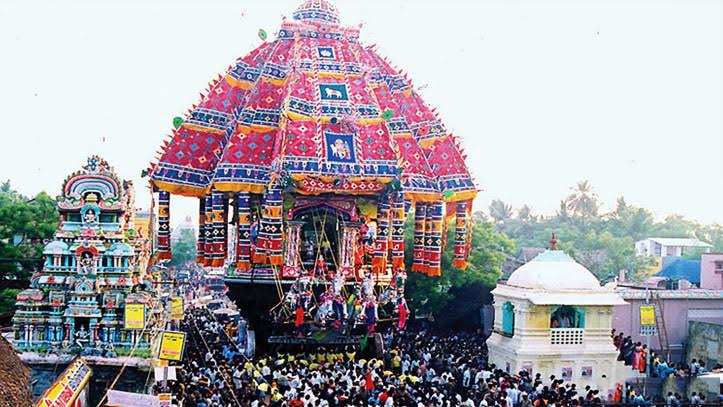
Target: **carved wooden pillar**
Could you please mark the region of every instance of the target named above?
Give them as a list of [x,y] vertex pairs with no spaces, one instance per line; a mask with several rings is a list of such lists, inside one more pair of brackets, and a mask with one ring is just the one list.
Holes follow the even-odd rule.
[[301,228],[304,222],[296,221],[288,221],[286,224],[286,235],[284,253],[284,262],[282,276],[286,278],[295,278],[301,273],[300,256],[300,236]]
[[349,277],[355,275],[355,263],[356,251],[361,249],[357,247],[359,240],[359,231],[361,224],[356,222],[344,222],[342,226],[342,238],[339,247],[339,271],[343,272],[345,276]]

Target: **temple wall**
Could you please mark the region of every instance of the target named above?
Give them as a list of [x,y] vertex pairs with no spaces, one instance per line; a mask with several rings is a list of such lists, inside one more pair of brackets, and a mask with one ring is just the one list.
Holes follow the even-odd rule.
[[717,363],[723,362],[723,324],[703,321],[689,321],[689,337],[687,347],[686,362],[690,363],[692,359],[702,360],[706,362],[706,367],[709,369]]

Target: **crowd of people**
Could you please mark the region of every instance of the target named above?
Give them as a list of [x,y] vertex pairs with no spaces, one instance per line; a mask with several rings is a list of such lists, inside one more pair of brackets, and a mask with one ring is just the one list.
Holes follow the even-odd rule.
[[387,331],[382,338],[387,351],[378,359],[360,345],[343,349],[319,348],[303,352],[264,354],[249,359],[236,347],[233,322],[222,324],[206,307],[188,308],[180,329],[188,333],[185,357],[178,367],[177,380],[160,383],[156,386],[156,392],[171,392],[183,406],[204,407],[239,406],[288,406],[292,407],[339,406],[460,406],[544,407],[550,405],[602,405],[605,399],[597,390],[587,387],[583,389],[554,376],[544,377],[523,371],[513,375],[487,363],[487,350],[483,336],[477,333],[433,334],[426,325],[414,325],[404,332]]
[[622,361],[633,369],[652,377],[666,378],[671,374],[677,377],[681,377],[696,376],[707,372],[705,361],[701,360],[692,359],[690,365],[683,363],[672,363],[667,361],[663,356],[648,349],[647,345],[638,342],[634,342],[630,336],[626,336],[621,332],[618,333],[613,329],[611,334],[615,347],[619,350],[618,361]]
[[[546,377],[528,371],[508,372],[488,362],[484,336],[477,332],[435,333],[426,322],[415,321],[403,330],[388,328],[383,334],[384,357],[377,358],[366,343],[340,348],[316,348],[286,352],[261,353],[247,358],[245,347],[240,341],[238,320],[221,320],[204,305],[193,305],[187,309],[179,328],[187,334],[185,356],[177,366],[176,379],[157,383],[155,392],[171,392],[179,405],[195,407],[258,406],[321,407],[350,406],[462,406],[513,407],[592,406],[616,403],[646,406],[652,401],[635,392],[632,388],[619,386],[612,394],[602,394],[595,388],[579,388],[573,383],[554,376]],[[662,377],[673,374],[702,373],[706,366],[695,360],[688,369],[672,368],[652,352],[649,364],[646,345],[632,343],[631,337],[613,333],[613,342],[620,351],[619,360],[639,371]],[[680,394],[671,393],[664,401],[670,407],[691,403],[705,404],[705,396],[696,394],[684,403]]]

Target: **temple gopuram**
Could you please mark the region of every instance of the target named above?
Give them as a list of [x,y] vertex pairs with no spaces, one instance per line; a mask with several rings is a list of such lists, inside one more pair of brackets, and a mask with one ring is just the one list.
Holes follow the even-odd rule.
[[[275,322],[297,326],[334,327],[365,325],[371,330],[376,320],[389,320],[405,314],[404,286],[407,270],[439,277],[448,221],[455,223],[454,267],[464,270],[469,250],[470,212],[477,189],[468,170],[460,143],[422,99],[406,75],[377,53],[374,47],[361,44],[359,27],[342,26],[337,9],[325,0],[307,0],[284,22],[272,40],[260,30],[261,45],[236,61],[214,81],[185,117],[174,118],[174,128],[147,172],[158,197],[158,258],[170,258],[169,222],[171,194],[198,198],[199,206],[198,264],[224,270],[230,295],[255,323],[258,315],[270,311]],[[414,218],[414,247],[405,258],[404,230],[408,214]]]
[[46,244],[43,251],[44,263],[42,271],[32,276],[30,287],[17,294],[16,312],[12,321],[15,335],[14,346],[21,351],[34,351],[53,350],[62,352],[81,351],[87,354],[92,349],[114,349],[134,346],[147,347],[150,341],[150,330],[124,329],[124,309],[129,304],[145,305],[144,317],[148,320],[154,297],[144,290],[143,280],[150,254],[150,241],[138,235],[134,228],[134,192],[132,182],[120,180],[106,161],[97,156],[92,156],[81,170],[72,174],[64,181],[61,194],[57,199],[60,221],[54,240]]

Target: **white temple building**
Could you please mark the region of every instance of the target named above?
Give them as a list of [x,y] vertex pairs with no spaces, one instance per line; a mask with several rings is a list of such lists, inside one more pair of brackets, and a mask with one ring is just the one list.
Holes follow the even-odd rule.
[[489,360],[499,368],[514,373],[524,370],[540,374],[546,379],[553,375],[557,378],[576,383],[578,387],[590,386],[599,389],[603,395],[614,389],[616,384],[636,375],[632,370],[616,360],[618,353],[612,342],[611,335],[613,305],[626,304],[622,297],[614,292],[612,287],[603,287],[592,273],[565,253],[555,249],[555,242],[553,237],[552,250],[546,250],[512,273],[507,282],[498,284],[493,291],[495,312],[494,330],[487,342],[489,350]]

